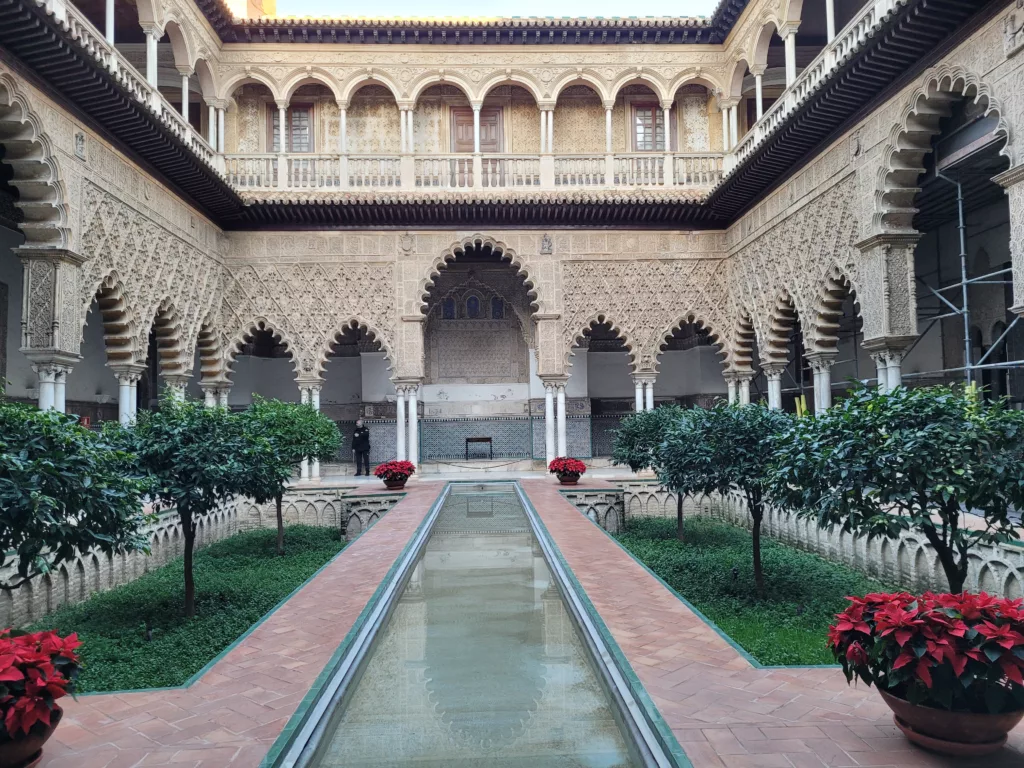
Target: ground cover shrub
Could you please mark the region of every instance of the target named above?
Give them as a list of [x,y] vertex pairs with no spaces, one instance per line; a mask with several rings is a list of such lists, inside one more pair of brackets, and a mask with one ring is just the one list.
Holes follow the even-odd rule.
[[183,557],[120,587],[94,596],[82,603],[59,610],[35,624],[34,629],[55,629],[61,634],[77,632],[83,646],[78,650],[82,664],[77,691],[104,691],[181,685],[344,547],[339,530],[298,525],[287,527],[288,545],[285,556],[276,555],[276,530],[260,530],[242,533],[197,551],[194,560],[198,588],[196,594],[197,616],[185,618],[182,597]]
[[828,664],[835,663],[826,643],[830,625],[847,604],[846,597],[885,590],[883,585],[853,570],[771,540],[762,541],[762,561],[767,591],[761,600],[755,594],[750,532],[725,523],[696,516],[688,521],[686,542],[677,539],[674,521],[667,518],[634,518],[627,520],[625,532],[616,537],[624,547],[696,607],[761,663],[771,665]]

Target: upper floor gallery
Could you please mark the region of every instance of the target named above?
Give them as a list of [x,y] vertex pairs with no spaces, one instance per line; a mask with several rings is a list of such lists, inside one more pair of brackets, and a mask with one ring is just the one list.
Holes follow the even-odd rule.
[[48,10],[80,48],[235,192],[256,199],[288,192],[487,190],[625,189],[667,190],[692,200],[704,199],[856,51],[904,0],[723,0],[711,18],[406,20],[233,18],[221,3],[188,0],[32,0]]

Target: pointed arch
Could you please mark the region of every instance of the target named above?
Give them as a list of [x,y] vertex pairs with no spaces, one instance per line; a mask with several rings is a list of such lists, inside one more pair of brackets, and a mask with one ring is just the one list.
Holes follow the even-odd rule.
[[1013,142],[1004,107],[991,88],[981,77],[959,66],[943,65],[926,73],[903,109],[901,118],[891,130],[889,140],[883,150],[875,190],[875,210],[872,223],[875,232],[914,232],[913,218],[917,211],[913,204],[918,191],[918,181],[924,170],[924,158],[932,151],[931,141],[941,131],[941,120],[951,114],[953,103],[966,98],[985,106],[985,116],[995,113],[999,118],[994,133],[1006,139],[1000,153],[1009,158],[1011,167],[1016,164],[1017,149]]
[[24,221],[18,226],[25,237],[25,246],[68,247],[71,243],[70,221],[66,203],[66,191],[51,140],[43,130],[43,124],[10,74],[0,74],[0,138],[5,150],[5,162],[13,169],[13,176],[10,183],[18,189],[18,199],[14,204],[24,213]]
[[235,361],[242,347],[253,339],[256,333],[262,331],[270,332],[276,342],[284,345],[287,349],[294,372],[297,377],[301,371],[301,362],[297,353],[298,348],[293,339],[284,331],[270,322],[267,318],[260,316],[241,326],[229,337],[225,362],[225,377],[230,379],[232,374]]
[[318,352],[315,368],[316,373],[320,376],[324,377],[328,356],[332,347],[337,342],[347,329],[357,329],[363,331],[375,342],[379,345],[391,367],[394,368],[395,362],[392,349],[385,336],[380,330],[357,315],[350,315],[346,320],[337,325]]
[[507,261],[517,270],[517,274],[523,277],[531,303],[531,307],[534,311],[543,312],[550,304],[546,297],[541,295],[536,286],[536,282],[531,275],[531,267],[525,258],[519,255],[502,242],[481,234],[475,234],[453,242],[441,255],[434,259],[425,278],[420,281],[418,294],[420,298],[420,312],[426,313],[430,290],[434,285],[434,280],[446,265],[468,250],[480,248],[489,248],[500,256],[502,260]]
[[725,341],[720,332],[714,328],[709,320],[700,313],[691,311],[682,314],[664,328],[650,341],[652,368],[655,372],[659,368],[661,355],[667,345],[668,338],[684,326],[691,324],[708,331],[712,343],[723,363],[727,355]]
[[639,373],[638,357],[639,353],[639,346],[629,333],[606,312],[600,311],[589,316],[583,323],[572,330],[570,343],[564,351],[564,362],[566,369],[572,365],[570,358],[575,355],[573,349],[577,347],[580,341],[585,338],[585,332],[597,326],[608,325],[615,334],[622,340],[628,354],[631,368],[633,373]]

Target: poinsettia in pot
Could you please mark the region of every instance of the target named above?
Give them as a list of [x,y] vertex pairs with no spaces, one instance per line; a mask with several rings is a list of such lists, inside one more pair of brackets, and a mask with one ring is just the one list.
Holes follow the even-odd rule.
[[21,768],[34,765],[40,760],[43,745],[50,737],[62,717],[62,709],[55,701],[69,693],[73,693],[80,663],[75,652],[80,645],[76,633],[63,638],[51,631],[25,633],[9,630],[0,630],[0,737],[0,768]]
[[983,594],[928,594],[917,597],[907,593],[879,594],[848,598],[850,605],[830,628],[829,645],[849,681],[857,677],[869,685],[875,685],[894,714],[895,724],[916,744],[944,754],[971,756],[987,754],[1002,748],[1008,733],[1024,716],[1024,612],[1021,599],[1011,600]]
[[549,467],[549,472],[555,474],[562,485],[576,485],[581,475],[586,472],[586,465],[581,461],[575,458],[567,457],[557,457],[550,462]]
[[382,463],[374,469],[374,475],[383,480],[387,488],[394,490],[403,489],[408,479],[415,471],[415,465],[409,461],[401,460],[395,460]]

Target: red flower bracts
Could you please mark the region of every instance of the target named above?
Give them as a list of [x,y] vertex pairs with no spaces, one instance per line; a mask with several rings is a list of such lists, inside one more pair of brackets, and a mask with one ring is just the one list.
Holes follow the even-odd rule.
[[374,469],[374,475],[380,479],[386,481],[404,481],[415,472],[415,465],[408,461],[400,461],[396,460],[386,462],[379,465]]
[[552,460],[549,465],[549,473],[560,475],[580,476],[586,472],[586,465],[581,461],[577,459],[568,457],[559,457]]
[[830,627],[828,644],[850,682],[855,676],[911,703],[959,712],[998,713],[1024,710],[1024,599],[1011,600],[984,594],[935,594],[928,592],[918,598],[907,593],[879,594],[848,598],[851,607],[836,616],[836,623]]
[[79,668],[79,661],[75,651],[80,645],[76,633],[63,638],[51,631],[19,634],[7,629],[0,632],[0,743],[24,736],[38,723],[49,725],[56,700],[73,691]]

